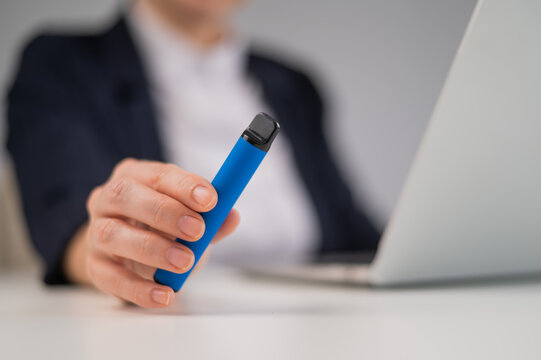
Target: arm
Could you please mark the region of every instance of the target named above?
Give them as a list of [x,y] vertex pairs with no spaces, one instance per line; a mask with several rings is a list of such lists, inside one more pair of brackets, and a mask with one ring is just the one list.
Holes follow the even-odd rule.
[[[311,157],[318,161],[299,163],[299,167],[306,167],[302,173],[314,200],[321,219],[327,219],[321,223],[324,228],[325,238],[322,244],[321,252],[336,252],[374,250],[379,242],[380,234],[366,214],[355,202],[351,192],[341,172],[329,147],[326,137],[327,114],[324,101],[317,88],[307,75],[299,73],[299,87],[298,94],[302,100],[304,117],[309,123],[304,124],[304,129],[310,129],[310,154],[303,157]],[[331,188],[333,196],[327,196]]]
[[51,285],[68,282],[62,267],[64,251],[73,234],[87,221],[87,214],[84,206],[86,199],[92,188],[106,179],[115,162],[109,150],[103,146],[98,132],[93,128],[92,115],[95,111],[85,98],[84,89],[79,85],[69,65],[70,57],[66,53],[66,44],[49,37],[39,37],[31,42],[24,50],[17,75],[8,95],[8,148],[14,163],[22,199],[24,212],[32,241],[45,263],[45,282]]

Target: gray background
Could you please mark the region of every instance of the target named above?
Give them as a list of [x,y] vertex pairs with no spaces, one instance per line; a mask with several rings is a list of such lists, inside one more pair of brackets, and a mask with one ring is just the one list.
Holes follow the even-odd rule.
[[[326,1],[304,0],[257,0],[245,7],[236,19],[238,27],[268,48],[277,50],[282,57],[304,65],[316,75],[316,79],[323,87],[331,105],[332,121],[328,127],[330,142],[357,197],[366,203],[368,209],[381,226],[386,222],[391,212],[454,55],[475,4],[475,0],[342,0]],[[123,2],[118,0],[0,0],[0,85],[4,96],[7,83],[11,79],[21,43],[38,29],[50,26],[58,27],[89,26],[107,22],[119,11]],[[6,177],[5,160],[0,160],[0,182]],[[0,129],[0,137],[5,138],[5,129]]]

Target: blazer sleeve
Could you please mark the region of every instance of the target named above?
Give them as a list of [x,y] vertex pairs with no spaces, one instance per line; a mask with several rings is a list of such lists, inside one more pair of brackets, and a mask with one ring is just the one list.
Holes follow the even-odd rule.
[[328,219],[323,222],[325,236],[321,245],[321,252],[326,253],[331,252],[360,251],[376,249],[381,235],[372,221],[361,206],[355,202],[350,189],[332,154],[325,134],[327,118],[325,102],[319,90],[310,77],[303,73],[299,73],[300,93],[304,107],[302,111],[307,112],[304,117],[310,120],[310,126],[304,127],[312,130],[310,151],[312,158],[316,160],[311,163],[314,169],[311,173],[316,175],[305,181],[318,183],[310,188],[320,189],[312,194],[318,204],[317,208],[321,219]]
[[31,239],[46,265],[44,281],[49,284],[59,284],[68,282],[62,267],[64,252],[73,234],[87,219],[86,200],[92,188],[105,180],[112,165],[108,163],[98,132],[93,125],[94,112],[84,89],[78,81],[76,74],[72,69],[74,61],[73,46],[68,39],[53,37],[37,37],[24,49],[16,76],[7,98],[7,109],[8,131],[7,147],[14,164],[22,198],[23,207]]

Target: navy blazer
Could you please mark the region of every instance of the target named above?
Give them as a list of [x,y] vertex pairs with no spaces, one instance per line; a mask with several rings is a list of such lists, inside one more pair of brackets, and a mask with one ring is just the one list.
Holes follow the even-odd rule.
[[[120,19],[113,27],[102,33],[87,35],[43,35],[32,40],[24,50],[17,75],[9,92],[7,101],[9,128],[7,146],[14,162],[22,198],[23,206],[32,241],[46,263],[45,282],[50,284],[67,282],[62,269],[62,258],[68,243],[76,230],[87,220],[86,200],[92,188],[106,181],[114,166],[123,158],[130,157],[164,161],[162,149],[156,126],[156,115],[149,91],[146,75],[124,19]],[[356,207],[350,193],[329,152],[324,133],[324,108],[320,95],[309,78],[301,72],[251,50],[246,71],[261,85],[265,101],[274,112],[292,146],[294,159],[317,213],[322,236],[320,249],[321,253],[375,249],[380,236],[365,214]]]

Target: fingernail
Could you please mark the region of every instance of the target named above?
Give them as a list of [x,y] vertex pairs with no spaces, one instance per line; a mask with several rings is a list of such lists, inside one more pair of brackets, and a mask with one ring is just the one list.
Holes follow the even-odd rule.
[[161,289],[153,289],[151,292],[151,297],[154,302],[164,305],[168,305],[171,301],[171,291],[169,291]]
[[179,229],[184,233],[190,237],[197,238],[201,236],[203,232],[204,227],[202,221],[196,218],[191,216],[185,215],[180,218],[178,224]]
[[197,186],[193,191],[192,195],[195,201],[201,205],[206,205],[210,204],[213,199],[213,193],[209,188],[202,186]]
[[174,266],[182,270],[188,270],[192,265],[194,261],[194,255],[190,252],[186,250],[181,249],[177,247],[172,247],[167,250],[166,255],[167,260]]

